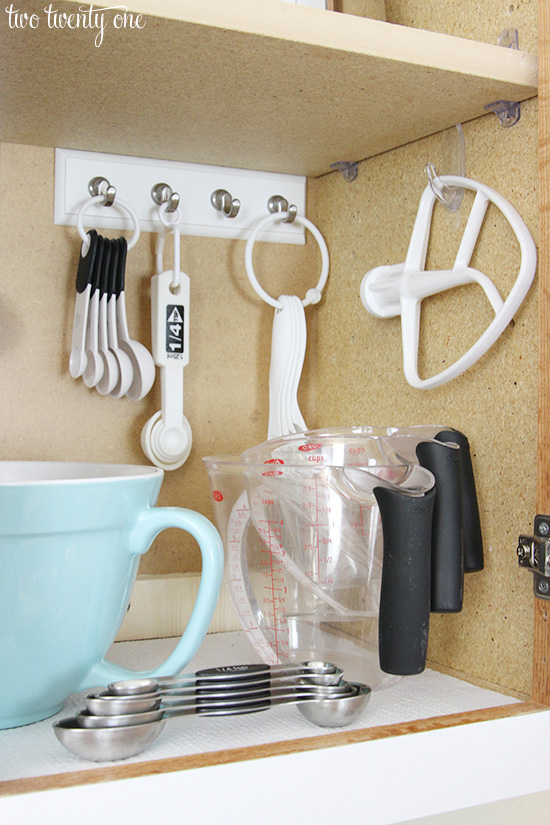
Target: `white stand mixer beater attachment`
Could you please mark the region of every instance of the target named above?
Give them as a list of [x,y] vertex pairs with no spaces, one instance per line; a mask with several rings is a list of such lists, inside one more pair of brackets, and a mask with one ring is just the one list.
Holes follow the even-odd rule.
[[[419,389],[430,389],[443,385],[464,372],[486,353],[508,326],[529,290],[535,274],[537,257],[535,244],[524,222],[513,206],[498,193],[484,184],[459,176],[441,176],[440,181],[443,185],[472,190],[476,195],[453,268],[449,270],[427,271],[425,266],[433,209],[437,197],[429,184],[421,197],[405,263],[373,268],[363,278],[360,292],[362,302],[367,311],[379,318],[401,317],[404,373],[409,385]],[[421,303],[423,299],[439,292],[470,283],[478,283],[483,290],[495,314],[492,321],[474,345],[451,365],[432,377],[423,379],[419,376],[417,368]],[[508,221],[518,241],[521,254],[521,264],[516,280],[504,302],[492,281],[483,273],[469,265],[489,203],[493,203]]]
[[[182,466],[190,454],[192,443],[191,427],[183,412],[183,369],[189,362],[189,310],[190,278],[180,270],[180,225],[182,218],[181,210],[177,207],[174,220],[168,220],[166,214],[168,203],[159,206],[159,217],[165,229],[157,238],[157,274],[152,278],[151,285],[152,349],[155,362],[160,369],[161,381],[161,410],[151,417],[142,429],[141,442],[144,453],[153,464],[165,470],[175,470]],[[165,231],[172,231],[174,243],[174,257],[173,270],[163,271],[162,257]]]

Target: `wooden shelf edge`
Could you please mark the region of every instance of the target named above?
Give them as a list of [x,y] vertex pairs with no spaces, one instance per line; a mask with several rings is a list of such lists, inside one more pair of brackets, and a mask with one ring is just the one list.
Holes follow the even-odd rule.
[[[31,31],[10,29],[6,21],[0,29],[0,50],[7,56],[0,116],[2,141],[10,143],[66,148],[313,176],[327,173],[339,159],[362,160],[486,114],[486,105],[499,100],[522,101],[537,95],[537,57],[526,53],[379,21],[268,0],[201,0],[132,0],[129,10],[145,14],[145,25],[140,31],[106,27],[105,42],[96,49],[93,32],[78,28],[68,33],[43,26]],[[90,87],[101,104],[102,118],[88,118],[86,106]],[[158,129],[165,120],[167,101],[177,99],[180,105],[174,107],[170,129]],[[80,0],[59,0],[59,11],[73,13]],[[28,0],[27,10],[43,16],[43,2]],[[168,55],[172,71],[164,70]],[[279,138],[284,124],[285,140]]]
[[[378,20],[283,3],[278,0],[230,0],[131,0],[127,7],[132,11],[148,16],[193,24],[209,28],[240,32],[258,37],[267,37],[331,49],[437,68],[459,74],[477,74],[491,79],[525,86],[527,98],[537,93],[537,55],[453,36],[409,27]],[[81,0],[68,0],[78,6]]]
[[226,750],[103,768],[99,767],[86,770],[0,782],[0,797],[99,783],[206,767],[322,749],[413,734],[514,717],[549,710],[546,706],[533,701],[495,707],[383,726],[331,733],[318,736]]

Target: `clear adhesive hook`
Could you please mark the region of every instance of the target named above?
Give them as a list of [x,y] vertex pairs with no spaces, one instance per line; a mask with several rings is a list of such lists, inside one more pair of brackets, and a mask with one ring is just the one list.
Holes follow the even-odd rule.
[[[444,169],[441,175],[452,175],[460,177],[465,177],[465,143],[462,125],[457,123],[455,130],[448,130],[442,135],[440,168]],[[464,189],[459,187],[452,187],[443,183],[440,176],[437,172],[434,163],[428,162],[425,166],[425,171],[431,188],[439,202],[443,204],[449,212],[456,212],[460,207],[463,199]]]

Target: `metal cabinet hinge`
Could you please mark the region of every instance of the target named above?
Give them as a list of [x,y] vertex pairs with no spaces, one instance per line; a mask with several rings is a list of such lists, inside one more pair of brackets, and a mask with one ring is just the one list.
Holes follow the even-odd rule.
[[550,600],[550,515],[536,515],[534,523],[535,536],[520,535],[517,548],[518,562],[519,566],[531,570],[534,575],[534,593],[538,598]]

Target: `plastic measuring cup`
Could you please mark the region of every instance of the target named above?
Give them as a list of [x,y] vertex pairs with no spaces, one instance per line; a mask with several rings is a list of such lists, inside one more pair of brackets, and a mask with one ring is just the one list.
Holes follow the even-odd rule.
[[[483,567],[479,517],[467,442],[463,435],[446,427],[422,426],[398,429],[363,427],[308,432],[269,441],[240,455],[205,458],[212,490],[214,514],[226,549],[226,582],[240,618],[252,644],[266,662],[286,661],[314,654],[333,661],[354,677],[378,687],[394,682],[387,674],[419,672],[423,668],[430,612],[456,612],[462,608],[463,572]],[[422,540],[407,536],[416,526],[421,526]],[[436,484],[431,505],[427,499],[435,478]]]

